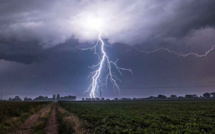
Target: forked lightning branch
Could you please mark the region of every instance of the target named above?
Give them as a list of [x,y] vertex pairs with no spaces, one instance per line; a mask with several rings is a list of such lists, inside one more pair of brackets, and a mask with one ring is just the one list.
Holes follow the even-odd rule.
[[[98,34],[99,32],[97,43],[92,47],[87,48],[81,50],[90,50],[94,51],[94,54],[97,54],[100,59],[99,58],[100,62],[97,64],[92,66],[91,69],[95,70],[91,72],[89,76],[90,77],[91,77],[92,82],[88,89],[90,92],[90,96],[91,98],[95,98],[99,89],[99,88],[104,86],[108,87],[108,81],[110,81],[112,85],[114,90],[120,90],[120,88],[118,82],[120,80],[117,75],[113,72],[113,68],[115,68],[116,71],[117,69],[118,74],[122,76],[122,71],[128,71],[132,74],[132,70],[130,69],[119,67],[117,64],[118,59],[115,62],[110,60],[110,59],[105,50],[105,44],[103,40],[102,39],[102,32],[101,30],[97,28]],[[102,74],[105,68],[104,69],[105,64],[107,67],[107,72],[108,72],[104,78],[101,78],[101,74]],[[101,57],[99,53],[97,53],[97,49],[99,49],[100,47]]]
[[[106,45],[102,38],[103,34],[102,29],[101,31],[100,27],[105,26],[100,19],[92,17],[89,17],[86,22],[83,26],[93,31],[97,29],[98,34],[97,43],[91,47],[82,49],[83,50],[90,50],[94,52],[94,54],[98,55],[99,61],[99,63],[90,67],[93,70],[87,78],[91,78],[91,83],[87,91],[91,92],[89,94],[91,98],[95,98],[100,88],[105,87],[107,88],[109,83],[111,83],[114,90],[115,91],[120,91],[120,87],[118,83],[121,80],[117,77],[120,75],[123,76],[122,71],[127,71],[131,73],[133,73],[131,69],[123,68],[118,66],[117,61],[118,63],[118,60],[114,61],[110,60],[105,48]],[[194,56],[199,58],[202,57],[206,56],[215,49],[215,44],[212,48],[206,51],[205,54],[190,53],[184,54],[186,53],[180,53],[170,50],[166,48],[159,48],[155,50],[151,51],[143,51],[136,49],[139,53],[140,52],[148,54],[152,54],[155,53],[159,51],[165,51],[176,55],[182,57]]]

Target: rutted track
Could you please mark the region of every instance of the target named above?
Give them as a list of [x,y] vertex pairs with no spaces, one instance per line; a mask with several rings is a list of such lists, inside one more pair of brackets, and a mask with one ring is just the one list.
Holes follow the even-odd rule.
[[58,134],[58,127],[57,116],[56,109],[56,105],[55,103],[52,109],[48,124],[48,126],[46,128],[46,134]]
[[[55,103],[53,104],[49,104],[34,114],[29,117],[20,127],[10,134],[32,134],[36,132],[38,133],[39,132],[49,134],[58,134],[58,133],[60,130],[59,125],[67,128],[68,126],[69,128],[68,133],[73,132],[71,133],[78,134],[85,134],[85,133],[89,134],[93,133],[93,130],[89,129],[88,126],[89,126],[88,122],[80,120],[78,117],[71,113],[66,110],[60,106]],[[51,114],[46,118],[50,118],[49,119],[44,122],[43,118],[42,117],[48,113],[46,112],[50,112],[51,109]],[[38,126],[41,122],[42,121],[47,125],[39,129]],[[63,122],[60,122],[61,124],[58,123],[59,119],[58,114],[60,114],[60,117]],[[42,131],[36,131],[39,130],[42,129]]]
[[70,133],[79,134],[89,134],[93,133],[93,130],[90,129],[86,126],[88,126],[88,122],[80,120],[78,116],[76,116],[73,114],[69,112],[60,106],[57,107],[59,114],[60,114],[64,115],[61,117],[64,123],[65,126],[66,124],[68,129],[68,127],[71,128],[72,128],[72,132]]
[[21,126],[21,127],[16,130],[15,132],[11,133],[12,134],[31,134],[31,130],[30,129],[39,119],[43,112],[50,108],[50,105],[48,105],[46,106],[34,114],[29,117]]

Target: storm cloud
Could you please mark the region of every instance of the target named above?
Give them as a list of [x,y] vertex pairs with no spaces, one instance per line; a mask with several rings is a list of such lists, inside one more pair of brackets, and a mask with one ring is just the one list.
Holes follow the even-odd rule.
[[16,1],[15,0],[9,1],[2,0],[0,8],[0,24],[1,22],[0,31],[1,39],[6,39],[11,40],[11,38],[21,43],[34,40],[40,45],[49,47],[50,46],[59,44],[72,37],[82,41],[96,40],[97,36],[97,31],[93,29],[89,29],[85,26],[89,17],[94,17],[102,21],[101,31],[109,34],[105,37],[112,43],[122,43],[130,45],[141,44],[151,39],[163,39],[183,37],[195,30],[201,30],[208,27],[214,28],[215,20],[214,22],[215,13],[212,12],[215,2],[211,0],[191,0],[189,1],[171,0],[157,1],[159,0],[145,1],[122,0],[114,1],[72,1],[68,0],[58,1],[49,1],[51,0],[43,1],[30,1],[26,0]]
[[[158,86],[176,86],[180,85],[189,86],[189,82],[196,85],[207,84],[206,79],[210,79],[209,85],[215,81],[213,68],[215,64],[212,64],[214,55],[212,54],[206,57],[199,59],[192,57],[185,59],[162,52],[156,53],[153,55],[146,55],[135,52],[132,48],[138,48],[142,50],[153,50],[162,47],[168,48],[174,51],[182,53],[194,52],[199,54],[203,54],[215,44],[215,13],[214,11],[215,0],[191,0],[187,1],[175,0],[101,0],[94,0],[90,1],[86,0],[38,0],[34,1],[30,0],[0,0],[0,57],[1,61],[0,74],[0,83],[4,89],[11,89],[11,92],[30,89],[35,90],[39,88],[49,90],[55,92],[60,88],[67,90],[71,88],[75,88],[79,91],[73,91],[77,93],[83,92],[89,84],[89,80],[86,79],[90,70],[87,66],[97,63],[97,57],[90,52],[86,52],[80,51],[80,48],[86,47],[95,43],[99,32],[88,23],[89,19],[97,19],[101,23],[99,27],[107,44],[112,45],[109,52],[111,58],[115,59],[120,58],[119,64],[132,69],[136,75],[129,76],[125,75],[124,82],[120,83],[122,88],[133,88],[137,89],[145,87]],[[156,92],[147,90],[148,94]],[[127,90],[129,95],[132,90]],[[11,87],[11,85],[17,85],[17,87]],[[51,85],[54,81],[55,86]],[[194,82],[190,82],[192,78]]]

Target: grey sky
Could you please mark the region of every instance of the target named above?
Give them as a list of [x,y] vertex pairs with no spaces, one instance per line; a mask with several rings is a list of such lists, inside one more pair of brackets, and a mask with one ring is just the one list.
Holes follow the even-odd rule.
[[[24,91],[26,95],[39,94],[50,94],[60,92],[70,93],[77,94],[81,96],[89,96],[83,93],[91,81],[85,79],[91,70],[87,67],[98,62],[96,56],[89,52],[82,52],[79,48],[85,46],[89,46],[95,43],[98,33],[89,23],[89,19],[96,19],[100,21],[100,28],[103,32],[103,38],[113,47],[108,49],[112,60],[120,58],[120,65],[133,69],[134,75],[126,74],[120,85],[124,89],[129,88],[121,94],[128,95],[135,89],[143,96],[151,94],[161,93],[168,94],[167,90],[158,90],[143,89],[146,87],[176,87],[181,86],[185,87],[203,85],[212,85],[215,80],[214,74],[215,74],[213,61],[214,51],[206,57],[198,59],[194,57],[182,58],[163,52],[156,53],[152,55],[146,55],[132,51],[124,52],[134,47],[145,50],[152,50],[161,47],[165,47],[175,51],[184,53],[193,52],[203,54],[215,44],[215,23],[214,0],[191,0],[187,1],[175,0],[101,0],[94,1],[80,0],[39,0],[35,1],[27,0],[0,0],[0,80],[1,90],[8,95],[18,94]],[[183,89],[181,94],[190,93],[195,93],[195,88]],[[111,89],[107,92],[107,96],[115,95]],[[204,90],[198,90],[197,93],[204,92]],[[181,93],[176,91],[173,89],[177,93]]]

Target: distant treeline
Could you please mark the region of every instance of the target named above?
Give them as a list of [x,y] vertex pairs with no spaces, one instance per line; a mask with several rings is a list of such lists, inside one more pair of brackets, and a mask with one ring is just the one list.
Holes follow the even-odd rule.
[[[206,92],[208,93],[204,93],[201,97],[201,95],[199,96],[195,94],[188,94],[184,96],[182,96],[172,95],[168,97],[164,95],[161,95],[161,94],[156,97],[155,96],[151,96],[144,99],[160,99],[158,100],[163,99],[169,99],[173,100],[178,99],[180,100],[181,98],[181,100],[186,99],[215,99],[215,92],[210,93]],[[134,97],[133,99],[135,99]],[[137,99],[139,99],[138,97]]]
[[215,99],[215,92],[211,92],[213,93],[204,93],[201,97],[201,95],[199,96],[195,94],[188,94],[184,96],[182,96],[172,95],[168,97],[164,95],[152,96],[145,98],[115,98],[111,100],[112,99],[106,98],[107,99],[103,98],[82,98],[82,101],[131,101],[146,100],[201,100],[199,99],[204,100],[204,99],[208,100],[211,99]]

